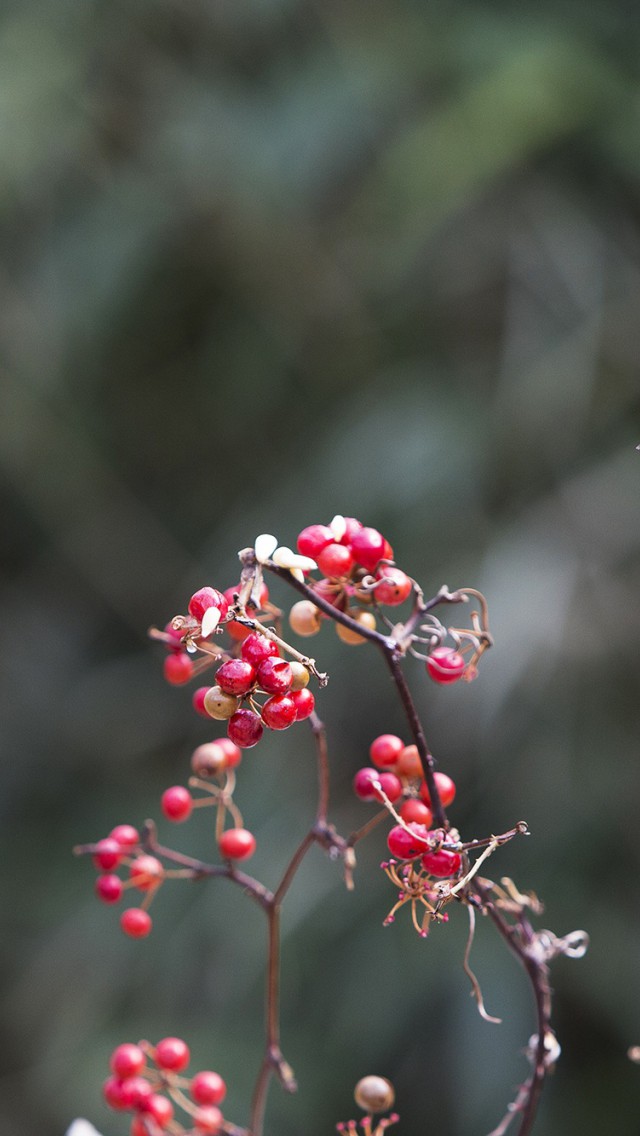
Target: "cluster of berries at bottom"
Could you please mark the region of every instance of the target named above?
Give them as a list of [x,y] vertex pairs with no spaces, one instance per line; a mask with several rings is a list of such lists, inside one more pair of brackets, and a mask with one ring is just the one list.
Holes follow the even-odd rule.
[[[226,1094],[226,1085],[219,1073],[205,1069],[188,1078],[184,1073],[190,1061],[189,1047],[181,1038],[167,1036],[154,1046],[145,1041],[121,1044],[111,1053],[110,1064],[111,1074],[102,1087],[106,1104],[117,1111],[133,1111],[129,1136],[160,1136],[167,1131],[173,1136],[215,1136],[223,1129],[224,1117],[219,1107]],[[185,1123],[176,1118],[175,1104],[185,1113]]]
[[[375,738],[369,749],[372,767],[363,767],[356,773],[353,784],[355,793],[361,800],[381,802],[392,811],[397,822],[388,833],[387,843],[392,859],[380,865],[398,890],[398,901],[385,920],[385,926],[394,921],[396,911],[407,902],[411,904],[412,920],[419,933],[425,938],[431,917],[446,920],[446,916],[439,915],[436,905],[440,897],[433,880],[453,879],[460,874],[463,863],[461,853],[442,847],[449,836],[443,829],[431,829],[433,818],[429,789],[424,779],[417,746],[407,745],[397,735],[383,734]],[[435,770],[434,777],[442,805],[446,808],[453,802],[456,792],[455,782],[446,774]],[[420,922],[417,916],[417,904],[425,908],[424,919]]]

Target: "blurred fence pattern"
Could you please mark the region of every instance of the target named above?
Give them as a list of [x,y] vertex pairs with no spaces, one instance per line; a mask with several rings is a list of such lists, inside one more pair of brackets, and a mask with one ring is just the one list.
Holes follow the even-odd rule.
[[[5,643],[2,695],[2,1058],[0,1125],[4,1136],[57,1136],[82,1114],[107,1136],[124,1132],[123,1121],[102,1106],[99,1088],[114,1043],[179,1032],[191,1038],[198,1062],[218,1068],[230,1084],[227,1115],[242,1124],[259,1050],[263,948],[259,915],[224,884],[163,889],[153,936],[141,945],[122,940],[113,913],[93,900],[90,867],[71,858],[71,845],[155,813],[161,789],[186,777],[189,750],[210,734],[190,713],[188,692],[165,689],[146,627],[169,619],[196,585],[234,583],[236,551],[266,530],[290,544],[303,524],[351,513],[389,533],[402,566],[434,591],[442,584],[480,586],[489,598],[496,644],[473,687],[435,691],[412,673],[434,753],[460,785],[454,818],[470,836],[503,830],[524,816],[533,831],[496,866],[546,899],[548,925],[559,933],[586,926],[593,944],[584,962],[555,964],[556,1024],[565,1055],[546,1094],[539,1130],[547,1136],[636,1135],[640,1079],[625,1050],[640,1040],[638,870],[638,720],[640,405],[640,12],[622,0],[514,2],[316,0],[7,0],[0,16],[0,470],[5,535],[0,610]],[[296,1101],[271,1092],[271,1132],[324,1136],[352,1113],[351,1086],[366,1072],[394,1079],[404,1135],[481,1136],[494,1126],[520,1077],[532,1015],[523,978],[483,926],[474,957],[489,1009],[505,1018],[501,1028],[477,1020],[462,971],[463,917],[421,942],[404,925],[382,930],[387,897],[376,847],[363,850],[355,895],[345,895],[334,867],[315,856],[291,896],[286,922],[283,1043],[302,1085]],[[316,650],[333,679],[321,703],[336,761],[336,822],[348,830],[363,817],[348,788],[375,732],[403,729],[377,659],[342,647],[326,628]],[[243,762],[241,804],[259,840],[256,873],[274,879],[296,833],[305,831],[315,785],[312,757],[298,736],[272,739]],[[174,839],[207,856],[211,834],[195,821]]]

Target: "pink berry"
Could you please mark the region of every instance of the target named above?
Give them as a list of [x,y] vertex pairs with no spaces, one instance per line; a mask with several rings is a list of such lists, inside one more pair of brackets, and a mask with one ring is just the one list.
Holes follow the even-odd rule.
[[183,685],[189,681],[193,676],[193,664],[191,659],[186,652],[177,652],[167,656],[164,660],[163,669],[165,680],[172,685]]
[[140,843],[140,836],[137,829],[131,825],[126,824],[122,824],[117,826],[110,832],[110,838],[116,841],[123,848],[128,850],[133,847]]
[[313,559],[317,559],[318,554],[328,545],[334,542],[334,536],[332,530],[327,526],[316,524],[307,527],[300,532],[297,539],[297,548],[300,553]]
[[230,738],[226,737],[217,740],[216,744],[222,749],[225,755],[228,768],[235,768],[240,764],[242,757],[242,752],[238,745],[233,742]]
[[222,1077],[215,1071],[200,1071],[193,1077],[190,1088],[190,1092],[194,1102],[200,1105],[219,1105],[226,1096],[226,1084]]
[[242,658],[256,668],[266,659],[272,656],[278,656],[279,653],[277,644],[272,640],[261,634],[252,632],[247,636],[242,645],[241,652]]
[[447,647],[439,647],[432,651],[426,661],[426,668],[428,673],[433,680],[442,684],[449,684],[457,681],[463,676],[466,666],[464,658],[459,652]]
[[122,1043],[112,1052],[109,1063],[111,1072],[122,1079],[139,1074],[145,1066],[145,1055],[140,1047],[131,1043]]
[[289,691],[293,682],[293,673],[289,663],[279,657],[268,657],[258,666],[257,679],[259,687],[268,693],[275,694],[282,694]]
[[129,1109],[143,1109],[153,1090],[151,1085],[144,1075],[137,1075],[127,1078],[121,1082],[121,1096],[123,1103],[123,1107]]
[[227,613],[229,605],[225,596],[219,590],[209,587],[203,587],[193,594],[189,601],[188,608],[190,614],[199,622],[201,622],[205,612],[212,607],[216,607],[221,613],[220,618],[223,620]]
[[364,526],[359,520],[351,517],[344,517],[345,527],[345,531],[339,542],[342,544],[351,545],[351,543],[356,534],[362,530]]
[[291,726],[296,719],[296,705],[291,694],[277,694],[270,698],[262,707],[262,720],[271,730],[282,730]]
[[348,576],[354,567],[354,559],[350,550],[345,544],[331,543],[320,552],[316,558],[318,567],[325,577],[336,578]]
[[173,1117],[174,1113],[173,1105],[169,1099],[159,1093],[152,1093],[144,1104],[144,1113],[150,1115],[158,1126],[162,1129],[167,1127]]
[[375,577],[381,581],[375,588],[374,595],[378,602],[386,605],[393,606],[403,603],[408,597],[412,590],[412,580],[403,572],[394,566],[383,566],[378,569]]
[[291,692],[291,697],[295,705],[295,721],[301,721],[306,719],[313,713],[315,706],[315,699],[313,693],[306,688]]
[[179,823],[187,820],[191,814],[193,807],[193,800],[187,788],[180,786],[173,786],[164,791],[161,800],[161,808],[166,818],[175,823]]
[[255,853],[256,841],[252,833],[243,828],[232,828],[222,833],[218,842],[221,855],[226,859],[235,859],[242,860],[250,858]]
[[385,554],[387,541],[376,529],[365,527],[355,533],[351,541],[351,550],[357,563],[370,572],[374,571]]
[[174,627],[171,621],[164,626],[164,635],[167,636],[167,642],[164,643],[168,650],[180,650],[182,645],[182,638],[185,633],[184,627]]
[[[453,780],[447,775],[439,771],[434,771],[434,777],[442,805],[446,808],[453,802],[456,794],[456,786]],[[430,807],[431,801],[429,791],[426,782],[422,780],[419,790],[421,799]]]
[[460,854],[447,850],[441,849],[438,851],[431,851],[423,854],[421,862],[426,871],[430,874],[441,878],[445,878],[457,875],[459,873],[462,863]]
[[164,869],[160,860],[153,856],[147,854],[143,854],[135,858],[130,865],[129,869],[129,873],[132,884],[141,891],[145,891],[158,883],[163,879],[164,873]]
[[397,761],[405,747],[404,743],[399,737],[389,734],[383,734],[375,738],[370,747],[370,756],[373,764],[380,768],[385,768],[394,767]]
[[248,709],[238,709],[228,721],[228,735],[232,742],[242,749],[251,748],[259,742],[263,733],[263,725],[259,715]]
[[366,801],[379,800],[383,799],[379,790],[374,783],[378,784],[389,800],[393,803],[400,799],[402,795],[402,784],[395,774],[387,772],[379,772],[376,768],[364,767],[356,773],[353,784],[356,795],[361,799]]
[[224,1120],[223,1116],[220,1110],[214,1106],[198,1109],[194,1117],[194,1132],[203,1136],[215,1136],[219,1132]]
[[123,854],[123,847],[118,841],[110,837],[101,840],[96,844],[93,857],[93,860],[96,867],[107,871],[117,866],[121,861]]
[[204,686],[196,689],[192,696],[192,704],[195,711],[201,716],[205,718],[209,717],[208,713],[204,704],[204,699],[210,687]]
[[413,859],[428,849],[428,830],[422,825],[411,822],[408,826],[409,831],[399,825],[393,827],[387,836],[387,844],[392,855],[402,859]]
[[108,904],[116,903],[121,899],[123,892],[123,883],[119,876],[112,874],[105,874],[98,877],[95,884],[95,888],[96,894],[101,901]]
[[226,661],[217,671],[215,676],[217,684],[224,693],[235,696],[245,695],[256,683],[256,670],[251,664],[243,659],[234,658]]
[[155,1054],[154,1058],[156,1065],[160,1068],[177,1072],[184,1070],[190,1061],[190,1051],[183,1039],[175,1037],[167,1037],[158,1042],[155,1048]]
[[125,1081],[116,1076],[111,1076],[104,1082],[102,1090],[104,1098],[108,1106],[116,1110],[125,1110],[131,1107],[127,1094],[124,1090]]

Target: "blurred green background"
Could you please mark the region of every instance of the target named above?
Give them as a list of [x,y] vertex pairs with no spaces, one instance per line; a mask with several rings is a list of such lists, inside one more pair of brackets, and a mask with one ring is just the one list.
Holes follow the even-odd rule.
[[[490,871],[512,875],[547,901],[542,924],[561,934],[585,926],[593,943],[584,961],[554,964],[555,1022],[565,1054],[544,1096],[540,1134],[637,1136],[640,1072],[625,1055],[640,1040],[638,874],[638,717],[640,406],[640,11],[622,0],[507,2],[396,0],[19,0],[6,0],[0,20],[1,458],[5,553],[2,571],[2,1062],[0,1121],[3,1136],[60,1136],[75,1115],[88,1115],[105,1136],[126,1133],[127,1122],[100,1102],[109,1051],[119,1041],[177,1033],[189,1038],[198,1066],[217,1068],[229,1082],[228,1117],[243,1124],[261,1043],[263,929],[260,912],[225,883],[166,887],[156,902],[154,935],[137,944],[119,934],[116,913],[94,900],[92,866],[71,856],[71,845],[158,813],[161,790],[187,778],[190,749],[216,733],[190,712],[190,693],[163,685],[160,649],[145,640],[146,629],[181,610],[195,586],[236,582],[236,552],[264,530],[291,544],[303,525],[350,513],[388,534],[401,565],[434,593],[441,584],[479,586],[489,597],[496,643],[473,686],[435,689],[417,663],[408,668],[435,755],[460,786],[452,817],[468,837],[503,830],[524,816],[534,835],[503,850]],[[325,1136],[353,1113],[352,1086],[366,1072],[394,1079],[404,1135],[487,1136],[527,1070],[521,1051],[534,1027],[526,979],[483,922],[473,962],[498,1028],[478,1019],[460,966],[467,926],[461,909],[424,944],[403,919],[382,929],[392,893],[377,867],[385,846],[380,833],[362,850],[355,894],[345,893],[338,868],[313,852],[285,907],[283,1044],[301,1083],[296,1100],[271,1090],[269,1136]],[[346,649],[327,626],[313,648],[332,680],[318,704],[328,726],[335,771],[335,821],[346,832],[369,815],[348,788],[376,732],[405,730],[379,658],[363,649]],[[314,810],[314,757],[301,726],[244,756],[237,799],[259,842],[254,871],[271,884]],[[185,828],[160,831],[185,851],[213,855],[209,814],[198,814]]]

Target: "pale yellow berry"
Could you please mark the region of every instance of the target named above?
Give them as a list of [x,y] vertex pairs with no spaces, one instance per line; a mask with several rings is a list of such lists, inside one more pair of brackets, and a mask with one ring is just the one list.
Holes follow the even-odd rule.
[[[344,643],[351,645],[357,645],[365,642],[365,638],[356,632],[340,623],[336,623],[336,630],[339,637]],[[351,616],[359,625],[368,630],[375,630],[376,626],[376,620],[374,615],[370,612],[352,610],[345,613]]]
[[207,692],[204,697],[203,702],[204,707],[208,715],[218,720],[225,720],[230,718],[239,708],[241,704],[241,699],[226,693],[217,686],[213,686]]
[[375,1075],[369,1075],[362,1078],[355,1087],[354,1096],[356,1103],[367,1112],[374,1113],[385,1111],[393,1106],[395,1098],[394,1089],[390,1081],[385,1078]]
[[304,637],[315,635],[320,629],[320,613],[317,607],[310,601],[306,600],[302,600],[293,605],[289,614],[289,620],[292,630],[297,634]]

